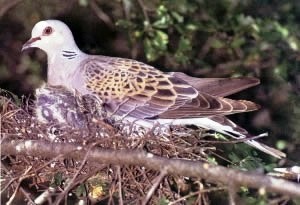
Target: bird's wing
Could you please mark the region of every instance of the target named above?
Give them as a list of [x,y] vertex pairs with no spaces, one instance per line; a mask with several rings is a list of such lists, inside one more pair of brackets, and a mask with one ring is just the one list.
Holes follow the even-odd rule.
[[199,91],[202,92],[215,96],[224,97],[238,92],[243,90],[254,86],[259,84],[260,83],[259,79],[252,77],[230,78],[200,78],[192,77],[180,72],[174,72],[170,74],[177,78],[179,78],[187,82]]
[[218,97],[209,95],[205,93],[199,93],[197,97],[191,100],[193,101],[188,101],[183,105],[174,109],[172,106],[171,108],[158,116],[161,118],[173,119],[182,118],[187,118],[208,117],[218,115],[228,115],[243,112],[248,112],[256,110],[259,108],[259,105],[249,101],[243,100],[233,100],[226,98]]
[[135,117],[141,119],[152,118],[156,117],[173,119],[180,118],[200,117],[231,114],[239,112],[251,111],[257,109],[257,105],[248,101],[237,101],[215,96],[199,91],[187,82],[175,76],[159,71],[153,67],[140,62],[129,59],[118,58],[99,56],[90,57],[82,63],[86,78],[84,86],[91,92],[100,96],[106,103],[108,110],[118,115]]

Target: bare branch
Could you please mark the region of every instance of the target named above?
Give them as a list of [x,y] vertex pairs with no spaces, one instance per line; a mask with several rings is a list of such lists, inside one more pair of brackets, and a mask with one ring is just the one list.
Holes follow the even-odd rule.
[[1,3],[0,6],[0,19],[4,14],[5,16],[5,13],[15,6],[23,0],[11,0],[4,3]]
[[138,150],[115,150],[95,148],[89,149],[80,145],[70,144],[52,143],[44,141],[27,140],[23,141],[11,140],[12,141],[4,140],[2,143],[2,153],[6,153],[8,155],[28,155],[40,157],[47,157],[51,158],[56,156],[62,154],[66,157],[72,158],[76,160],[83,160],[84,156],[87,157],[88,161],[106,164],[127,165],[132,165],[143,166],[153,170],[159,171],[164,170],[169,174],[179,174],[184,176],[197,177],[205,179],[210,182],[221,183],[227,185],[235,184],[255,188],[264,188],[266,191],[275,192],[292,196],[300,196],[300,185],[295,183],[280,179],[278,179],[260,174],[246,172],[223,167],[197,161],[178,159],[172,159],[156,156],[150,153]]
[[81,161],[81,165],[80,167],[74,175],[68,184],[65,188],[64,190],[57,199],[55,203],[53,203],[59,205],[62,200],[72,188],[75,184],[74,183],[76,179],[79,175],[80,173],[83,169],[88,159],[90,150],[92,150],[90,149],[96,145],[94,143],[92,146],[88,148],[87,153],[86,153],[84,158],[82,162]]
[[[1,192],[1,194],[5,192],[3,191],[7,189],[9,185],[13,183],[13,184],[16,188],[15,187],[15,192],[13,193],[16,193],[18,189],[22,192],[26,199],[28,200],[29,204],[34,204],[33,200],[31,199],[31,195],[24,189],[20,186],[21,181],[19,183],[14,180],[18,180],[17,179],[21,180],[20,178],[21,177],[17,178],[14,178],[11,180],[9,182],[6,186]],[[9,171],[5,165],[1,162],[0,166],[2,170],[4,170],[10,177],[11,175]],[[12,201],[12,198],[14,194],[10,197],[9,201]],[[29,171],[31,167],[28,169],[27,170]],[[9,203],[8,201],[7,203]]]
[[122,188],[122,181],[121,174],[121,170],[120,166],[117,166],[117,170],[118,182],[119,196],[119,204],[121,205],[125,204],[123,203]]
[[97,4],[94,0],[93,0],[91,1],[90,2],[90,6],[93,11],[99,19],[105,23],[108,27],[112,29],[114,28],[114,24],[111,19]]
[[21,187],[21,182],[22,182],[24,178],[32,168],[33,167],[29,167],[25,172],[19,179],[16,187],[13,194],[12,194],[10,198],[6,203],[7,205],[11,205],[18,192]]
[[187,195],[180,198],[176,200],[169,203],[168,205],[173,205],[178,204],[178,202],[185,200],[193,196],[198,195],[202,193],[206,193],[216,191],[221,191],[227,189],[226,187],[218,187],[216,188],[211,188],[203,190],[200,190],[196,192],[192,192]]
[[233,184],[229,186],[228,189],[229,199],[228,197],[229,201],[229,203],[230,205],[234,205],[238,204],[236,203],[238,188],[235,184]]
[[139,4],[142,10],[145,20],[149,23],[150,23],[150,19],[147,13],[147,10],[145,5],[144,4],[143,0],[138,0],[138,4]]
[[167,175],[167,173],[165,169],[163,169],[159,175],[155,180],[152,186],[148,192],[146,196],[146,197],[142,203],[144,205],[146,205],[149,201],[157,188],[161,182],[163,178]]

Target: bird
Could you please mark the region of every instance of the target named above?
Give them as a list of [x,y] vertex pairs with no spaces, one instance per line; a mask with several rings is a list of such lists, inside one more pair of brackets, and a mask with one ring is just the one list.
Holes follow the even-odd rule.
[[282,158],[286,157],[285,153],[252,139],[245,140],[254,136],[225,116],[233,114],[258,110],[260,106],[253,102],[244,100],[234,100],[226,97],[230,95],[259,84],[259,79],[252,77],[228,78],[202,78],[192,77],[180,72],[163,72],[152,66],[136,60],[124,58],[99,55],[92,55],[82,52],[78,47],[75,41],[71,30],[64,22],[52,19],[40,21],[35,24],[32,30],[31,37],[22,47],[22,51],[31,48],[38,48],[44,51],[47,55],[48,66],[47,71],[47,84],[54,86],[62,86],[70,90],[76,91],[83,95],[90,94],[100,97],[103,102],[103,106],[107,113],[128,121],[137,123],[142,126],[150,127],[157,123],[168,126],[175,125],[193,125],[212,130],[237,139],[245,139],[244,142],[276,158]]
[[34,114],[38,121],[44,123],[52,123],[58,125],[69,125],[74,128],[84,129],[88,126],[90,121],[94,118],[100,119],[100,120],[105,118],[105,112],[102,108],[102,104],[101,99],[97,98],[93,95],[84,95],[82,96],[79,94],[66,89],[62,86],[51,86],[44,84],[40,88],[36,89],[35,94]]

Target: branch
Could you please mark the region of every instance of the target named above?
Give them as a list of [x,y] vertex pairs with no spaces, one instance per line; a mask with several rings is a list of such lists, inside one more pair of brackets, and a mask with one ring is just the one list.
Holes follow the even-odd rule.
[[145,198],[142,203],[142,205],[144,205],[148,204],[149,201],[157,188],[163,179],[166,175],[167,174],[165,170],[163,169],[160,174],[155,180],[152,186],[148,192]]
[[11,0],[4,3],[1,3],[0,6],[0,18],[2,18],[2,16],[3,16],[12,8],[22,1],[23,0]]
[[103,21],[110,29],[113,29],[114,28],[114,24],[111,19],[97,4],[94,0],[93,0],[91,1],[90,2],[90,6],[93,11],[99,19]]
[[142,10],[144,17],[148,23],[149,24],[150,23],[150,19],[147,13],[147,10],[145,5],[144,4],[143,0],[138,0],[138,3]]
[[181,159],[170,159],[153,155],[153,154],[138,150],[115,150],[96,148],[90,148],[79,145],[71,144],[53,143],[42,141],[28,140],[22,141],[10,140],[6,139],[1,143],[2,153],[9,155],[29,155],[39,157],[53,158],[61,154],[68,158],[72,158],[76,160],[82,160],[87,156],[88,161],[105,164],[130,165],[143,166],[153,170],[160,171],[165,170],[167,174],[173,174],[186,176],[203,178],[210,182],[230,185],[234,184],[254,188],[262,188],[270,192],[275,192],[292,196],[296,196],[300,197],[300,185],[285,180],[259,174],[236,170],[201,162]]

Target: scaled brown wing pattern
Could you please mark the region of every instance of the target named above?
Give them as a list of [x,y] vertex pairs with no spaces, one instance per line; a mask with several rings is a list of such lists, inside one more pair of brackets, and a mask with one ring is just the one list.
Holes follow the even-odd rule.
[[198,78],[189,76],[183,73],[177,72],[172,72],[170,74],[187,82],[199,91],[202,92],[215,96],[224,97],[238,92],[248,88],[259,84],[260,83],[259,79],[252,77],[229,78]]
[[105,102],[109,111],[122,116],[129,116],[141,119],[157,117],[173,119],[187,117],[201,117],[222,114],[222,115],[254,110],[258,107],[253,103],[246,101],[234,101],[229,99],[208,95],[210,94],[200,93],[185,81],[169,74],[162,72],[150,66],[140,62],[129,59],[117,58],[101,56],[95,56],[87,60],[83,63],[86,76],[86,88],[95,94],[99,95]]

